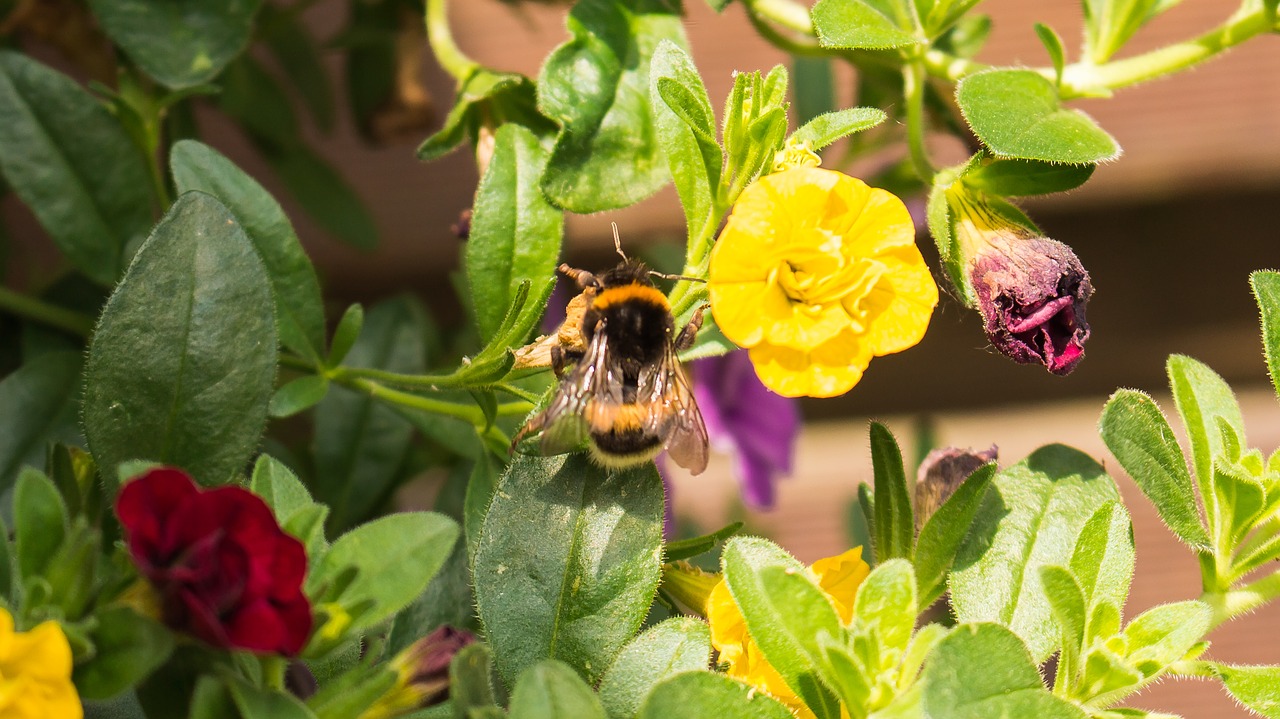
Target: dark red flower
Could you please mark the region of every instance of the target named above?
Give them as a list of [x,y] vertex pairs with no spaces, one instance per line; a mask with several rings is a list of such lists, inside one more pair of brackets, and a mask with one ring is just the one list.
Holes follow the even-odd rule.
[[171,627],[191,634],[215,646],[294,656],[304,647],[312,626],[311,607],[301,588],[308,562],[302,542],[283,532],[265,501],[241,487],[227,486],[204,491],[198,488],[186,473],[174,468],[157,468],[124,485],[116,501],[116,512],[125,531],[128,547],[137,566],[160,594],[164,622]]

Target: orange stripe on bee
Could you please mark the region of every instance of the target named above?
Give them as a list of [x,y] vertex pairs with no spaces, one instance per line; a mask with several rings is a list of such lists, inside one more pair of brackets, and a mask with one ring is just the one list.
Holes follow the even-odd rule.
[[669,309],[669,304],[665,296],[657,288],[636,283],[615,287],[611,287],[601,290],[594,299],[593,306],[597,311],[603,310],[613,305],[620,304],[632,300],[639,300],[657,304],[665,309]]

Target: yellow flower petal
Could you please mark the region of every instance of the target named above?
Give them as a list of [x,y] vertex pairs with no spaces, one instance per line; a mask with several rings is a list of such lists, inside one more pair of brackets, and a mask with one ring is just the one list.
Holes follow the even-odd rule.
[[852,619],[856,594],[859,587],[868,575],[871,567],[862,559],[862,549],[859,545],[837,556],[819,559],[810,567],[818,579],[820,588],[827,594],[836,608],[842,622],[847,625]]
[[12,616],[5,609],[0,609],[0,715],[8,719],[45,719],[52,716],[61,719],[83,719],[83,708],[71,679],[72,655],[67,638],[58,624],[52,621],[44,622],[28,632],[15,632]]
[[846,331],[812,351],[804,351],[763,343],[750,348],[749,355],[759,378],[770,390],[785,396],[830,397],[845,393],[859,382],[872,356],[870,349],[858,336]]

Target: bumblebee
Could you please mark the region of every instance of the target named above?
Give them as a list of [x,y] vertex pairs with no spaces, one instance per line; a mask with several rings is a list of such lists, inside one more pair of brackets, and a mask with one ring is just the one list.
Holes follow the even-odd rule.
[[[561,381],[548,405],[529,420],[513,439],[512,449],[526,437],[540,433],[540,450],[545,454],[565,453],[588,442],[592,459],[606,468],[624,468],[647,462],[665,448],[674,462],[698,475],[706,468],[708,453],[707,430],[676,352],[691,347],[701,326],[704,307],[700,307],[677,336],[668,299],[655,287],[650,277],[659,276],[642,263],[624,258],[622,264],[600,275],[562,265],[558,271],[575,281],[583,293],[576,299],[581,315],[571,312],[549,347],[550,364]],[[580,325],[571,326],[580,315]]]

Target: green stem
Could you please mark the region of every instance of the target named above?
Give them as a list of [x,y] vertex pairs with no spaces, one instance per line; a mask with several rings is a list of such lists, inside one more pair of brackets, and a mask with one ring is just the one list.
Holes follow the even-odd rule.
[[912,164],[920,178],[927,185],[933,181],[935,169],[929,158],[925,140],[924,88],[925,68],[923,61],[914,61],[903,67],[904,89],[908,146]]
[[[390,388],[376,382],[360,377],[354,377],[341,373],[336,373],[332,380],[338,383],[369,395],[377,399],[404,407],[458,419],[483,429],[487,424],[483,411],[477,406],[470,404],[462,404],[428,397]],[[511,416],[527,414],[533,407],[532,402],[520,401],[497,405],[497,416]]]
[[465,55],[454,41],[449,27],[445,0],[427,0],[426,9],[426,28],[430,46],[437,60],[445,71],[455,78],[459,84],[465,81],[480,65]]
[[1214,628],[1238,616],[1251,612],[1280,597],[1280,570],[1238,589],[1221,592],[1207,592],[1200,597],[1213,611],[1210,628]]
[[261,656],[260,661],[263,673],[264,683],[267,688],[279,691],[283,691],[285,686],[285,673],[287,666],[287,661],[283,657],[275,656]]
[[17,292],[5,287],[0,286],[0,310],[87,338],[93,330],[93,319],[87,316]]

